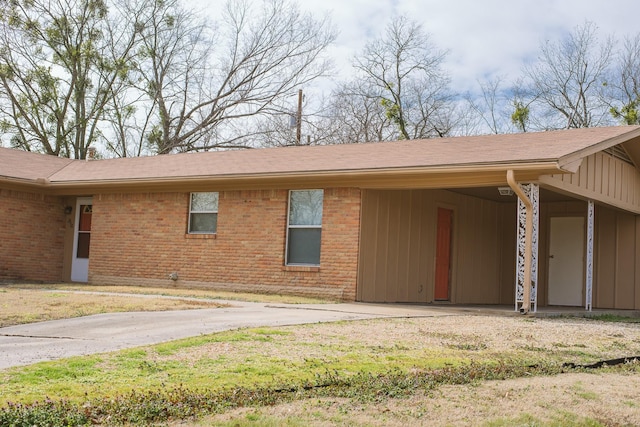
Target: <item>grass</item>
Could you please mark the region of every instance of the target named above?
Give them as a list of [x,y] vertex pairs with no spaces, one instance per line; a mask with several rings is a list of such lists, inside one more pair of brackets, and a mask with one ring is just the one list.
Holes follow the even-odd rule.
[[[143,311],[156,311],[212,308],[228,306],[227,300],[262,302],[278,302],[295,304],[312,303],[320,303],[322,300],[298,297],[285,297],[274,295],[267,295],[166,288],[142,288],[118,286],[64,285],[46,285],[20,284],[22,285],[0,285],[0,327],[12,325],[114,312]],[[167,296],[185,299],[174,299],[160,298]],[[130,295],[146,296],[144,298],[134,298]]]
[[[244,329],[194,337],[166,343],[92,356],[70,358],[0,371],[0,403],[12,402],[31,403],[45,396],[54,396],[77,402],[106,395],[122,395],[136,390],[144,392],[164,387],[177,387],[181,385],[218,391],[236,387],[267,387],[274,384],[298,384],[310,382],[328,372],[336,373],[343,379],[362,374],[379,375],[390,371],[406,373],[469,366],[473,364],[496,366],[560,365],[566,358],[566,347],[557,353],[541,352],[537,348],[498,352],[492,351],[487,344],[454,345],[448,340],[439,345],[428,342],[386,342],[382,340],[359,338],[353,331],[395,329],[410,330],[420,323],[411,319],[376,319],[356,323],[346,322],[330,325],[306,325],[277,328]],[[591,358],[606,355],[592,350]],[[600,351],[609,350],[604,346]]]
[[[265,386],[245,387],[237,386],[224,390],[199,389],[181,386],[173,388],[164,386],[154,390],[129,392],[125,394],[88,399],[81,403],[48,400],[30,405],[10,404],[0,414],[0,422],[5,424],[17,420],[33,423],[33,417],[47,417],[49,425],[63,417],[59,425],[84,425],[93,422],[121,425],[159,423],[163,425],[172,420],[188,420],[191,426],[193,420],[240,409],[249,409],[242,417],[234,416],[232,425],[244,425],[237,420],[268,425],[309,425],[311,416],[316,420],[325,416],[321,409],[309,414],[296,414],[274,417],[263,413],[265,408],[289,404],[299,401],[312,402],[341,401],[340,416],[332,415],[332,421],[336,424],[361,425],[346,421],[357,407],[383,407],[391,401],[400,402],[417,393],[430,393],[445,385],[467,386],[486,381],[503,380],[541,375],[553,375],[559,372],[552,367],[528,367],[506,364],[494,364],[484,365],[475,363],[467,366],[450,367],[434,370],[405,372],[391,371],[379,374],[359,374],[347,377],[331,372],[316,377],[313,381],[306,382],[272,383]],[[564,410],[555,409],[543,420],[525,413],[515,417],[499,418],[489,421],[484,425],[598,426],[611,424]],[[205,418],[206,425],[226,425]],[[420,418],[425,414],[419,411],[413,417]],[[362,425],[372,425],[365,421]]]
[[[464,365],[472,363],[468,353],[478,353],[474,350],[433,351],[426,348],[406,350],[392,346],[371,347],[354,339],[349,342],[296,342],[292,326],[284,330],[262,328],[233,331],[184,339],[168,343],[88,357],[76,357],[57,361],[45,362],[0,372],[1,393],[0,404],[8,401],[30,403],[44,396],[55,396],[77,402],[89,397],[127,393],[133,390],[152,390],[162,386],[174,387],[185,383],[191,387],[221,390],[231,387],[258,387],[276,383],[295,383],[308,382],[327,372],[338,372],[343,378],[359,374],[378,374],[393,370],[404,372]],[[297,329],[323,329],[320,325],[297,326]],[[488,362],[495,363],[491,357]]]
[[600,315],[586,316],[587,319],[605,322],[624,323],[640,323],[640,317],[635,317],[623,316],[611,314],[604,314]]
[[[34,425],[53,425],[66,414],[73,417],[59,425],[79,425],[92,421],[135,424],[183,419],[195,423],[194,418],[223,416],[219,418],[202,418],[204,425],[307,425],[315,423],[364,425],[393,423],[398,415],[417,423],[434,408],[399,403],[387,416],[382,412],[374,418],[366,418],[364,413],[423,392],[426,397],[443,385],[478,386],[489,380],[561,374],[563,362],[610,358],[623,352],[640,352],[640,334],[629,328],[588,329],[595,321],[580,319],[569,322],[564,319],[533,320],[517,318],[501,321],[501,333],[513,336],[513,345],[497,349],[490,335],[461,330],[457,319],[451,317],[452,329],[444,327],[445,319],[424,318],[420,319],[376,319],[353,322],[245,329],[199,336],[161,344],[90,356],[70,358],[0,371],[0,424],[11,417],[21,417]],[[598,419],[550,411],[550,417],[522,414],[489,420],[487,425],[575,426],[600,425]],[[63,312],[74,313],[67,287],[45,292],[28,289],[48,305],[64,307]],[[595,403],[600,396],[585,381],[566,388],[580,401]],[[545,326],[557,324],[566,332],[566,340],[545,339]],[[634,376],[640,375],[640,366],[635,364],[600,370]],[[268,412],[283,405],[303,406],[289,414]],[[497,328],[496,319],[471,316],[469,322],[484,322],[491,328]],[[634,398],[625,398],[619,404],[632,411],[638,410]],[[1,298],[24,290],[0,287]],[[516,341],[523,324],[526,332],[523,342]],[[132,298],[120,297],[119,304],[128,304]],[[154,298],[141,301],[154,305]],[[354,417],[362,419],[361,424],[354,423]]]
[[[347,376],[332,372],[327,372],[308,381],[273,382],[246,387],[238,385],[220,390],[178,386],[174,387],[161,386],[151,390],[134,390],[130,392],[85,399],[81,402],[63,400],[42,402],[29,405],[10,403],[0,415],[0,423],[15,419],[28,420],[33,413],[39,414],[44,411],[50,417],[59,417],[60,405],[65,408],[64,414],[78,420],[75,425],[81,425],[89,420],[107,421],[111,423],[136,423],[162,422],[172,418],[186,418],[223,412],[231,408],[273,405],[300,399],[336,397],[353,399],[358,402],[379,402],[389,399],[405,398],[418,390],[432,390],[443,384],[468,384],[478,381],[511,378],[526,375],[552,374],[554,369],[536,368],[526,368],[516,365],[493,364],[487,365],[472,364],[468,366],[451,367],[434,370],[405,372],[397,370],[377,374],[363,373]],[[260,417],[256,415],[248,419],[256,421]]]
[[538,427],[606,427],[600,422],[590,417],[576,416],[576,414],[565,412],[562,412],[552,415],[550,420],[544,420],[528,414],[524,414],[516,417],[496,419],[484,424],[485,427],[510,427],[515,426]]
[[40,290],[45,289],[67,291],[94,292],[136,294],[185,297],[190,298],[254,302],[297,304],[319,304],[333,302],[329,300],[292,295],[270,294],[224,291],[201,289],[144,287],[128,286],[102,285],[70,284],[61,283],[63,284],[35,284],[5,285],[6,288],[14,288]]
[[111,295],[106,293],[90,294],[78,294],[67,292],[52,292],[30,288],[26,289],[5,286],[2,290],[0,301],[0,327],[51,320],[84,316],[88,315],[113,312],[179,310],[190,309],[215,308],[228,305],[212,300],[201,300],[150,298],[133,298],[129,296]]

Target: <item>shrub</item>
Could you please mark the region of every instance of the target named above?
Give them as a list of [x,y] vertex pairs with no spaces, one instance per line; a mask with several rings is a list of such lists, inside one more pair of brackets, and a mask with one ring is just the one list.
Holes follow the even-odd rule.
[[0,425],[10,427],[32,427],[36,426],[59,427],[70,427],[91,425],[91,421],[85,413],[77,405],[64,401],[55,401],[48,399],[42,402],[37,402],[27,405],[9,403],[0,413]]

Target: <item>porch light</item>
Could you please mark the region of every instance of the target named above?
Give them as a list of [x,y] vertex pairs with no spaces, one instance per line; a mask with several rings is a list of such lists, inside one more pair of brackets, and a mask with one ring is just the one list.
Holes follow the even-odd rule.
[[513,196],[514,192],[510,187],[498,187],[499,194],[502,196]]

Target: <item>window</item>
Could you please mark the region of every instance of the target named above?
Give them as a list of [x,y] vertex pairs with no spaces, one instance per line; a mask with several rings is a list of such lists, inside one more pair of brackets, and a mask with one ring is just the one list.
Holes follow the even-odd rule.
[[89,259],[91,226],[92,212],[92,205],[79,205],[79,222],[77,234],[77,245],[76,258]]
[[189,225],[188,229],[190,234],[212,234],[216,233],[217,227],[218,205],[218,200],[219,196],[218,192],[199,192],[197,193],[191,193],[189,216]]
[[288,227],[286,265],[311,265],[318,266],[320,262],[321,232],[322,224],[323,196],[323,190],[298,190],[294,191],[290,191],[288,221]]

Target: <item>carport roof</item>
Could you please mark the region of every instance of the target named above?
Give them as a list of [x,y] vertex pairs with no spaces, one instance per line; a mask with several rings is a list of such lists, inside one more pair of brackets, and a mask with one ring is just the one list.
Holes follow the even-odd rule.
[[263,185],[299,182],[301,186],[315,179],[328,179],[330,185],[376,185],[374,181],[366,181],[374,176],[389,178],[393,174],[418,174],[469,173],[510,169],[534,171],[539,174],[574,172],[584,157],[618,144],[630,141],[640,142],[640,126],[617,126],[556,131],[373,143],[323,146],[304,146],[193,153],[143,157],[84,161],[64,159],[8,149],[0,149],[0,181],[22,181],[53,188],[64,188],[75,191],[87,186],[102,187],[151,186],[172,183],[213,183],[229,185],[232,181],[245,183],[246,188],[259,183]]

